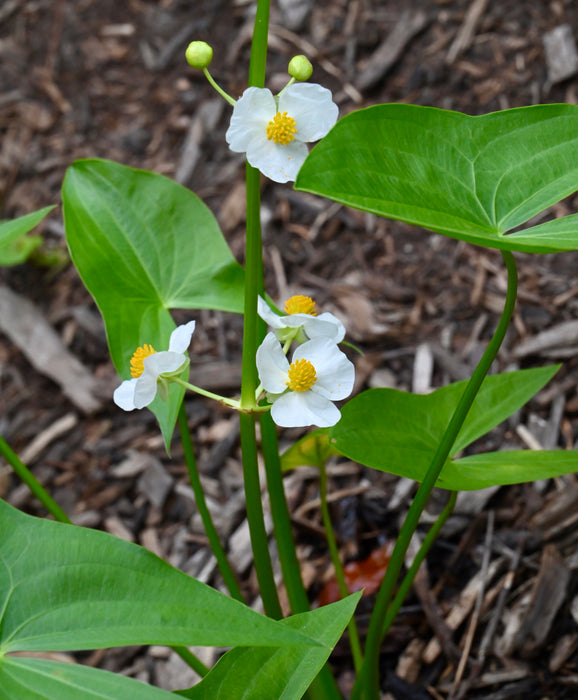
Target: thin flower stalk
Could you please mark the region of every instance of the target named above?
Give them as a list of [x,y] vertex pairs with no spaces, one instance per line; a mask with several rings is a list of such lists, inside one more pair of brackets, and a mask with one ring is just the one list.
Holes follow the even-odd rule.
[[[322,519],[324,526],[331,559],[334,567],[337,584],[341,597],[344,598],[348,596],[349,592],[340,556],[337,542],[330,514],[327,496],[328,486],[327,471],[325,461],[319,461],[319,487]],[[356,674],[360,672],[363,662],[363,656],[358,629],[354,615],[348,624],[349,640]]]
[[207,506],[198,470],[191,438],[184,404],[181,404],[178,416],[178,421],[185,461],[187,468],[191,485],[195,496],[195,500],[211,550],[216,558],[218,567],[231,596],[241,602],[245,602],[233,571],[231,568]]
[[51,515],[58,521],[64,523],[71,524],[71,521],[66,514],[48,493],[27,467],[5,441],[1,436],[0,438],[0,455],[8,462],[22,482],[26,484],[30,490]]
[[376,599],[376,603],[371,618],[366,643],[364,664],[350,700],[379,700],[379,655],[387,613],[411,538],[417,527],[419,520],[447,458],[487,373],[498,352],[506,333],[513,313],[516,300],[518,278],[515,260],[510,251],[501,251],[508,273],[508,284],[504,308],[497,328],[481,359],[467,385],[449,424],[438,446],[436,453],[411,505],[398,537],[384,578]]

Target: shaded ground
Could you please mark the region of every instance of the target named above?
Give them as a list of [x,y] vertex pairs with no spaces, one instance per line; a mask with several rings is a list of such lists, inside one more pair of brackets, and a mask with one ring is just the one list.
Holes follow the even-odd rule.
[[[65,169],[76,157],[104,157],[173,176],[198,193],[217,214],[234,254],[243,261],[243,160],[228,151],[224,138],[230,110],[183,61],[184,46],[193,38],[208,39],[215,47],[213,75],[233,96],[245,88],[253,4],[244,2],[6,0],[0,9],[0,184],[4,219],[57,202]],[[395,697],[449,697],[490,698],[572,698],[578,685],[574,522],[578,491],[573,475],[550,484],[520,486],[471,495],[460,502],[457,517],[428,560],[428,567],[384,647],[389,687]],[[436,387],[465,376],[479,357],[501,309],[506,280],[499,255],[396,223],[378,219],[263,181],[264,232],[269,294],[278,299],[295,292],[311,294],[323,308],[341,315],[352,340],[367,353],[357,361],[359,389],[369,386]],[[33,365],[25,349],[5,333],[0,335],[0,431],[74,519],[144,544],[186,571],[218,585],[188,487],[178,442],[167,459],[152,414],[122,414],[109,398],[118,380],[110,363],[99,315],[71,265],[45,268],[30,264],[0,271],[0,283],[31,302],[97,382],[92,391],[100,407],[85,411]],[[539,102],[577,101],[577,77],[549,87],[542,40],[545,33],[564,23],[578,29],[578,7],[571,2],[477,3],[448,0],[414,2],[405,16],[396,2],[318,2],[300,29],[292,31],[288,19],[273,9],[268,86],[282,88],[288,59],[296,53],[307,53],[316,65],[313,79],[333,89],[342,113],[377,102],[403,101],[478,113]],[[553,383],[513,419],[487,437],[479,450],[514,446],[577,447],[578,336],[525,354],[525,341],[578,316],[577,254],[518,257],[521,271],[520,302],[497,370],[566,361]],[[411,484],[340,461],[331,468],[335,518],[345,560],[363,558],[395,533],[411,492]],[[236,419],[194,398],[186,405],[218,528],[235,553],[246,545]],[[233,393],[239,385],[240,318],[201,311],[191,351],[193,373],[205,387]],[[314,600],[330,574],[318,509],[316,474],[301,469],[286,480],[306,576]],[[180,687],[182,668],[163,650],[96,653],[84,661],[114,669],[129,668],[136,676],[171,688]],[[29,512],[42,514],[25,490],[0,464],[0,495]],[[65,250],[59,209],[44,224],[45,250],[61,255]],[[341,682],[347,688],[349,666],[344,643],[334,655]],[[254,590],[250,557],[235,562],[248,592]],[[481,14],[459,53],[456,42],[472,17],[470,6]],[[559,603],[548,617],[541,586]],[[557,215],[578,209],[573,198],[554,209]],[[372,601],[362,604],[359,619],[363,630]],[[462,674],[458,662],[465,647],[469,661]],[[435,637],[443,641],[444,655],[430,646]],[[288,443],[301,432],[288,430],[281,438]],[[463,609],[462,619],[447,617]]]

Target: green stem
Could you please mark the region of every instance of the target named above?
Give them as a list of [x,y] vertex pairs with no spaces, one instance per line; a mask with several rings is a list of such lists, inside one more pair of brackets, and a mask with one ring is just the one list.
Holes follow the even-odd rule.
[[517,290],[517,270],[513,255],[507,251],[501,251],[508,273],[508,284],[504,308],[497,329],[466,387],[449,424],[438,446],[437,450],[412,503],[401,529],[385,576],[377,596],[367,635],[364,665],[353,692],[351,700],[357,700],[362,696],[367,700],[379,700],[379,654],[387,612],[404,560],[409,543],[441,471],[483,381],[502,343],[514,310]]
[[268,538],[265,527],[258,467],[254,414],[240,412],[241,445],[243,460],[243,469],[247,516],[254,559],[254,564],[265,612],[270,617],[277,619],[282,618],[282,612],[277,592],[268,545]]
[[394,599],[388,609],[384,622],[382,633],[385,636],[389,630],[399,611],[412,585],[419,568],[424,560],[443,526],[452,513],[454,509],[457,498],[457,492],[451,491],[448,502],[428,532],[423,541],[418,552],[398,589]]
[[[341,597],[344,598],[349,595],[349,591],[340,557],[336,538],[330,515],[327,497],[327,475],[326,466],[324,461],[320,461],[319,465],[319,485],[321,508],[321,513],[331,558],[334,568],[338,587]],[[356,673],[359,674],[363,661],[363,657],[359,635],[355,619],[353,616],[348,625],[349,636],[354,665]]]
[[249,73],[249,86],[264,87],[267,55],[267,49],[270,0],[258,0],[253,33]]
[[213,399],[226,406],[239,410],[240,406],[240,402],[234,399],[230,399],[201,388],[196,386],[177,377],[171,378],[171,382],[176,383],[187,389],[205,397]]
[[[301,577],[299,561],[296,554],[289,511],[284,493],[276,427],[270,414],[260,415],[263,454],[265,463],[274,529],[283,576],[291,609],[293,614],[309,611],[310,607],[308,596]],[[328,664],[326,663],[307,691],[306,698],[310,700],[338,700],[342,699]]]
[[277,544],[279,557],[290,606],[293,614],[310,611],[309,599],[300,574],[300,565],[296,552],[289,511],[284,491],[279,453],[276,427],[270,414],[261,414],[260,420],[262,443],[262,449],[265,465],[275,538]]
[[11,466],[19,478],[27,485],[30,490],[53,517],[58,521],[64,523],[71,524],[71,521],[65,513],[52,498],[40,483],[9,446],[0,436],[0,454]]
[[210,670],[205,664],[186,647],[179,646],[175,647],[170,647],[200,676],[204,677]]
[[212,551],[217,560],[219,570],[232,597],[241,602],[245,602],[237,581],[228,561],[206,503],[195,457],[184,404],[181,404],[178,416],[179,427],[184,454],[190,481],[195,497],[197,507]]
[[[256,352],[259,343],[264,334],[264,327],[257,314],[257,299],[259,294],[263,294],[263,276],[262,243],[260,220],[260,172],[246,163],[246,181],[247,221],[246,230],[244,316],[240,423],[242,456],[247,515],[257,577],[266,614],[275,618],[282,618],[282,613],[275,584],[263,514],[257,456],[257,447],[255,429],[255,414],[242,411],[253,412],[257,407],[255,394],[258,384],[258,377],[256,365]],[[269,9],[269,0],[258,0],[251,52],[249,75],[249,85],[263,87],[265,78]]]
[[226,93],[215,81],[210,73],[207,68],[204,68],[203,71],[206,78],[211,85],[216,91],[219,94],[232,106],[234,107],[236,103],[235,99]]

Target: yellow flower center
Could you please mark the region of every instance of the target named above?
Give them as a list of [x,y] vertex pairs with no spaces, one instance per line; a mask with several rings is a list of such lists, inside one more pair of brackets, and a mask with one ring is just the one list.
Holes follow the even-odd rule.
[[266,128],[266,132],[268,140],[273,140],[275,144],[287,145],[294,140],[294,134],[297,132],[296,123],[292,117],[288,116],[286,111],[282,113],[278,111],[275,116],[268,124]]
[[130,370],[132,378],[137,378],[141,376],[144,370],[144,359],[149,356],[156,353],[155,349],[150,345],[145,344],[142,346],[137,348],[130,361]]
[[285,312],[290,315],[301,313],[315,316],[317,315],[315,302],[312,298],[301,295],[294,295],[287,300],[284,307]]
[[288,372],[289,381],[286,383],[290,390],[298,392],[303,392],[309,390],[315,383],[317,379],[315,368],[309,360],[303,359],[299,359],[291,363]]

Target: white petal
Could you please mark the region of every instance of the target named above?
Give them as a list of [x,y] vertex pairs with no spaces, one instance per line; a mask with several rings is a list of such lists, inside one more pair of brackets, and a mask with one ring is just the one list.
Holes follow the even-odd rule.
[[276,394],[284,392],[287,388],[289,363],[283,352],[281,345],[273,333],[268,333],[256,354],[256,362],[259,376],[261,383],[266,391]]
[[350,394],[353,388],[355,373],[354,365],[338,347],[335,342],[325,338],[319,337],[308,341],[297,348],[293,356],[293,360],[303,358],[309,360],[315,368],[317,379],[311,391],[333,401],[344,399]]
[[298,83],[290,86],[282,93],[279,99],[279,111],[288,113],[296,122],[297,133],[295,135],[296,140],[304,142],[316,141],[325,136],[336,123],[338,116],[338,107],[332,100],[332,95],[329,90],[317,84],[309,83]]
[[145,358],[143,362],[143,374],[140,376],[149,375],[154,377],[155,381],[161,374],[170,374],[176,372],[188,362],[188,358],[182,353],[167,351],[162,351],[151,355]]
[[284,427],[301,427],[311,425],[315,425],[319,427],[329,427],[336,424],[341,416],[339,409],[329,400],[311,391],[304,392],[290,392],[280,397],[273,405],[271,409],[272,418],[277,425]]
[[232,150],[236,152],[247,152],[251,143],[255,140],[267,140],[266,131],[267,124],[272,120],[277,111],[275,100],[270,90],[264,88],[250,87],[245,90],[242,96],[235,104],[229,127],[226,133],[226,140]]
[[258,314],[267,324],[273,328],[281,328],[285,327],[284,318],[276,314],[263,299],[259,295],[258,300]]
[[265,138],[260,140],[255,139],[249,144],[246,155],[248,162],[273,181],[281,183],[295,180],[298,172],[308,154],[308,149],[306,145],[296,140],[286,145],[276,144],[273,140],[269,140]]
[[123,381],[121,385],[114,391],[113,398],[114,402],[122,409],[126,411],[131,411],[136,408],[134,399],[137,380],[138,379],[135,378]]
[[179,353],[184,353],[188,348],[190,344],[192,335],[195,329],[196,321],[191,321],[186,324],[178,326],[171,334],[168,351]]
[[142,372],[144,373],[137,379],[135,386],[134,401],[135,408],[141,409],[149,405],[155,398],[157,391],[157,377],[151,373]]
[[304,330],[307,336],[311,339],[318,337],[324,337],[332,340],[336,343],[341,342],[345,335],[345,328],[339,319],[329,312],[325,312],[317,316],[308,316],[303,323]]

